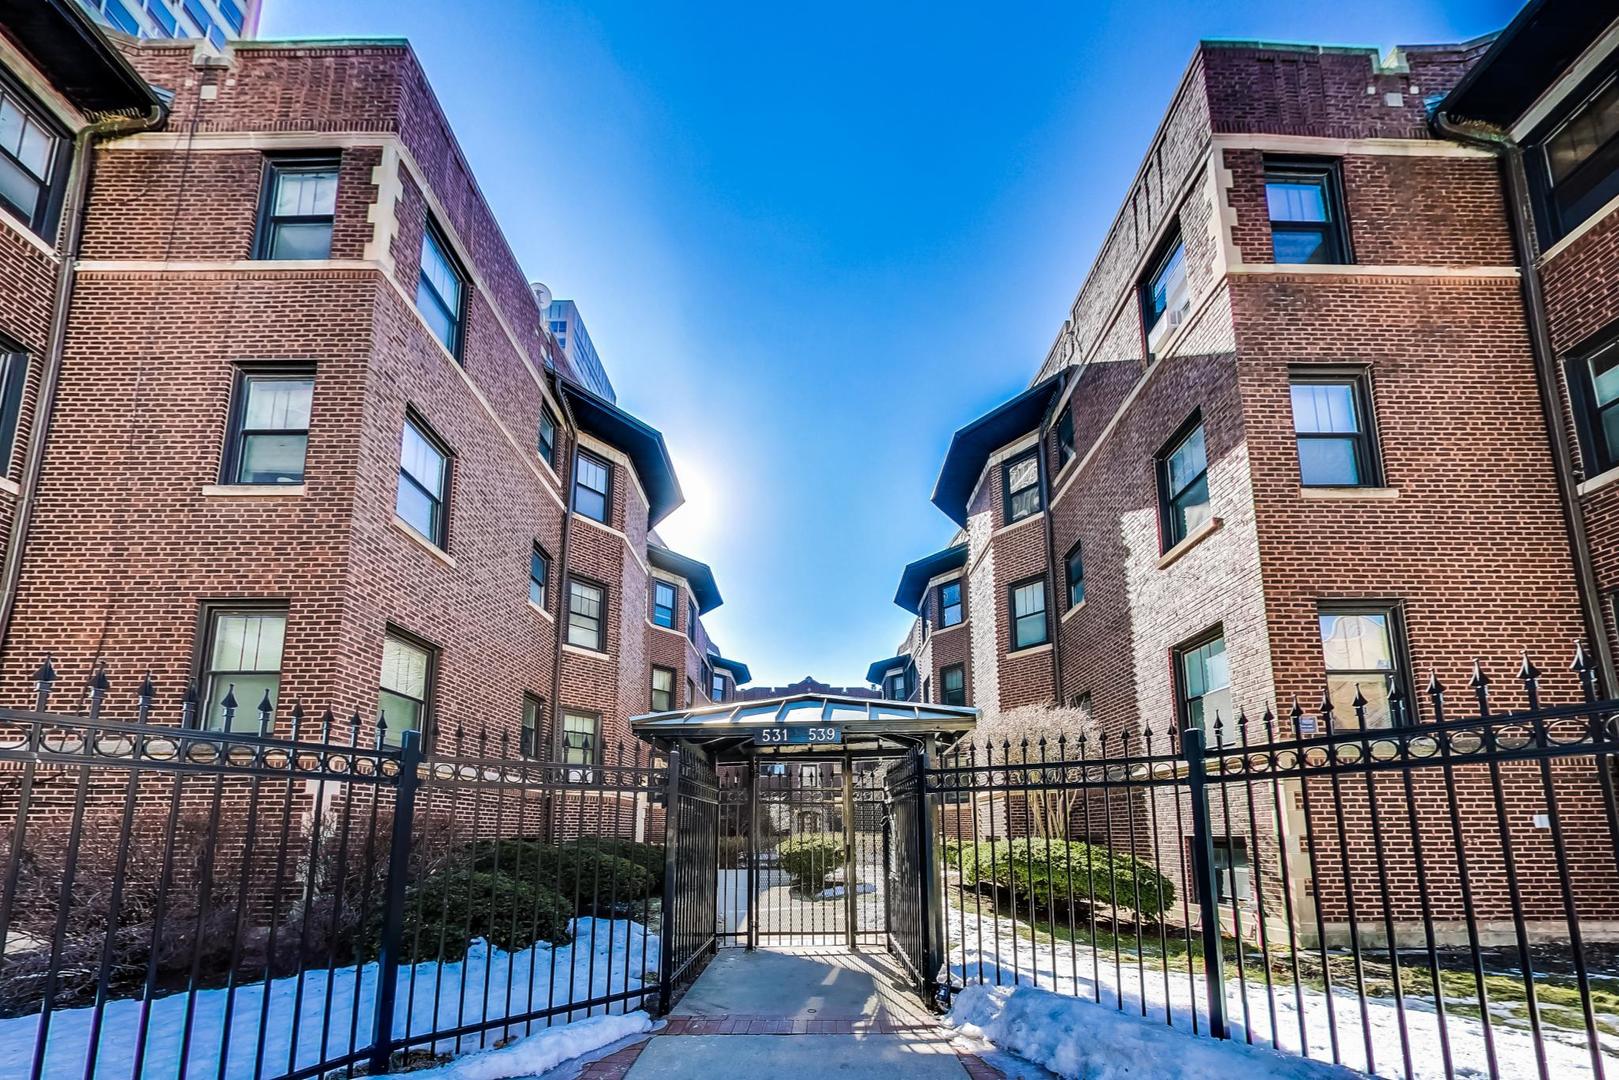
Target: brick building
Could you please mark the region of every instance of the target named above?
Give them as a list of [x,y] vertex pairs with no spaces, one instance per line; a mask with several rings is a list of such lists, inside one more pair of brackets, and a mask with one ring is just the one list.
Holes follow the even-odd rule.
[[[658,431],[588,387],[549,334],[546,314],[477,185],[412,50],[403,41],[209,44],[102,36],[72,0],[3,7],[5,93],[54,132],[55,168],[93,174],[81,218],[68,207],[39,221],[0,213],[0,329],[9,340],[6,400],[17,447],[0,496],[8,542],[0,607],[0,666],[15,701],[44,652],[75,691],[99,662],[126,695],[149,667],[166,702],[197,685],[196,723],[222,726],[233,686],[235,727],[258,730],[257,705],[268,696],[283,734],[293,702],[363,718],[362,742],[384,714],[391,740],[414,726],[431,746],[590,761],[629,741],[628,716],[732,695],[747,667],[722,657],[700,622],[721,600],[709,567],[660,543],[654,527],[683,501],[669,453]],[[59,86],[28,15],[70,28],[107,70],[97,87]],[[146,118],[111,123],[70,166],[72,140],[103,112]]]
[[[895,601],[918,616],[897,656],[876,665],[907,695],[939,700],[946,677],[987,714],[1043,702],[1082,705],[1113,736],[1224,722],[1302,700],[1311,711],[1327,691],[1341,724],[1354,724],[1356,692],[1365,695],[1367,727],[1388,726],[1394,690],[1411,700],[1432,672],[1461,684],[1474,657],[1514,665],[1520,652],[1561,661],[1596,626],[1609,688],[1612,602],[1599,614],[1585,579],[1593,562],[1597,590],[1619,587],[1619,547],[1604,532],[1615,477],[1589,465],[1578,475],[1588,541],[1570,543],[1580,531],[1551,431],[1598,447],[1606,419],[1603,374],[1619,360],[1605,316],[1592,314],[1591,292],[1611,291],[1601,224],[1586,219],[1539,259],[1555,346],[1592,368],[1595,389],[1543,408],[1546,371],[1510,209],[1513,186],[1486,137],[1455,139],[1429,117],[1438,102],[1474,120],[1544,128],[1612,83],[1584,46],[1619,41],[1611,15],[1547,2],[1531,35],[1518,24],[1491,42],[1401,48],[1385,59],[1366,49],[1207,41],[1195,53],[1090,272],[1028,389],[955,432],[932,499],[959,528],[949,547],[906,568]],[[1521,808],[1519,870],[1551,889],[1555,873],[1532,776],[1507,773],[1504,788]],[[1607,919],[1619,910],[1593,776],[1569,798],[1590,826],[1570,850],[1608,869],[1584,898]],[[1318,902],[1325,925],[1342,925],[1344,878],[1330,859],[1298,890]],[[1350,853],[1342,865],[1373,892],[1366,805],[1345,801]],[[1388,879],[1399,919],[1416,919],[1415,872],[1396,855]],[[1561,114],[1517,81],[1571,67]],[[1498,822],[1463,797],[1459,816],[1469,837],[1498,837]],[[1487,926],[1504,927],[1510,915],[1503,894],[1480,890],[1477,913]],[[1446,803],[1443,784],[1419,784],[1414,798],[1437,815]],[[1215,847],[1241,850],[1242,808]],[[1506,82],[1533,117],[1515,121],[1502,100]],[[1550,19],[1585,41],[1548,46]],[[1591,179],[1580,208],[1619,194]],[[1553,920],[1558,905],[1529,901],[1525,918]],[[1295,839],[1308,823],[1290,819],[1280,831]]]

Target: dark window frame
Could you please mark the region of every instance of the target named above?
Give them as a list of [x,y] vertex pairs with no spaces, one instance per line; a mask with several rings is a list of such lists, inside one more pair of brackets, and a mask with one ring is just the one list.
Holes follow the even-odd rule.
[[73,135],[20,79],[0,66],[0,91],[17,102],[21,110],[56,140],[48,168],[50,176],[42,182],[35,206],[29,213],[6,202],[6,208],[23,222],[25,226],[56,250],[61,212],[65,197]]
[[[1034,447],[1010,457],[1001,464],[1002,515],[1003,525],[1008,525],[1034,517],[1044,510],[1044,501],[1041,485],[1043,470],[1038,447]],[[1031,460],[1035,463],[1035,478],[1033,484],[1020,488],[1014,493],[1011,487],[1011,474],[1015,468]],[[1015,515],[1013,503],[1014,494],[1021,494],[1030,490],[1034,492],[1034,507]]]
[[[677,629],[679,590],[676,584],[654,577],[651,600],[651,620],[655,626],[673,630]],[[661,605],[658,601],[659,589],[668,589],[670,596],[669,605]],[[660,611],[667,611],[667,622],[661,621],[659,615]]]
[[[410,426],[444,458],[444,472],[441,495],[437,499],[434,521],[434,536],[418,534],[445,553],[449,553],[451,500],[454,488],[455,460],[454,453],[421,414],[408,407],[405,414],[405,424]],[[404,479],[430,498],[435,498],[404,468],[403,453],[403,431],[402,427],[400,457],[396,470],[399,478]],[[400,517],[397,512],[397,496],[396,492],[395,516]]]
[[23,400],[31,367],[31,358],[27,351],[19,347],[11,347],[8,339],[0,338],[0,476],[11,477],[11,465],[15,460]]
[[[566,608],[562,613],[568,621],[564,628],[564,641],[573,647],[608,655],[608,633],[610,590],[605,583],[581,575],[569,573],[567,577],[568,584]],[[573,587],[576,584],[600,590],[600,612],[597,618],[597,644],[593,646],[579,644],[571,639],[573,611]]]
[[[1013,653],[1049,644],[1052,639],[1052,615],[1046,575],[1042,573],[1015,581],[1007,585],[1009,644],[1008,652]],[[1043,630],[1040,640],[1019,644],[1017,629],[1019,618],[1016,606],[1016,597],[1018,590],[1036,583],[1040,585],[1043,607],[1041,611]]]
[[304,225],[325,223],[328,229],[326,258],[331,259],[331,245],[335,236],[336,198],[335,192],[333,213],[329,215],[275,215],[273,207],[279,179],[282,175],[304,173],[333,172],[335,183],[340,185],[341,155],[337,150],[327,153],[265,154],[262,176],[260,200],[254,228],[253,260],[275,261],[273,253],[277,228],[282,225]]
[[[1083,542],[1077,539],[1064,557],[1064,575],[1066,610],[1071,610],[1085,602],[1085,583],[1083,563]],[[1075,599],[1074,590],[1076,583],[1079,587],[1079,597]],[[1078,568],[1077,580],[1075,573],[1076,561]]]
[[[523,712],[520,716],[518,743],[518,752],[521,757],[532,760],[540,759],[540,749],[543,741],[541,737],[545,706],[543,697],[525,690],[523,694]],[[530,704],[534,709],[534,725],[531,730],[523,722],[526,718]]]
[[[242,613],[264,614],[279,613],[283,618],[283,659],[278,678],[285,668],[285,630],[290,623],[290,599],[255,597],[248,598],[218,597],[199,601],[193,632],[193,644],[190,662],[190,683],[197,688],[197,706],[189,726],[199,730],[212,730],[208,723],[209,677],[212,670],[209,666],[216,623],[219,616]],[[256,720],[258,701],[243,703],[238,699],[238,717],[251,714]],[[279,709],[279,684],[277,702]]]
[[[420,734],[421,746],[424,751],[432,748],[437,686],[441,654],[441,650],[435,643],[390,621],[384,625],[384,638],[391,636],[424,651],[427,657],[425,678],[424,697],[420,699],[421,707],[420,721],[417,728]],[[379,693],[383,690],[381,683],[381,673],[379,668],[376,686]],[[403,697],[409,697],[396,691],[387,691]],[[398,728],[389,728],[397,733]]]
[[[297,486],[308,482],[308,444],[311,428],[249,429],[245,426],[249,383],[257,379],[292,379],[307,378],[312,384],[317,376],[316,364],[310,363],[291,364],[287,363],[264,364],[238,362],[232,384],[229,417],[219,475],[220,484],[273,488],[281,486]],[[248,436],[274,434],[302,434],[305,439],[305,454],[303,472],[297,484],[282,485],[274,482],[245,481],[241,479],[242,458]]]
[[[940,703],[945,705],[966,706],[966,685],[965,664],[958,663],[946,666],[940,669],[939,683],[940,691]],[[952,694],[949,677],[953,673],[959,675],[960,684],[957,690],[959,694],[959,700],[951,701]]]
[[[607,458],[583,449],[578,449],[575,454],[574,472],[570,489],[570,510],[582,517],[604,524],[611,525],[613,506],[614,470],[613,463]],[[583,485],[580,477],[579,462],[588,461],[601,467],[605,473],[605,489],[599,492],[594,488]],[[579,507],[579,491],[582,486],[588,491],[601,494],[603,516],[599,518]]]
[[[1160,321],[1168,316],[1170,309],[1168,302],[1161,311],[1156,309],[1154,299],[1154,283],[1169,267],[1177,250],[1181,251],[1183,266],[1186,257],[1184,236],[1179,224],[1178,209],[1171,226],[1155,248],[1152,257],[1146,264],[1146,269],[1137,283],[1138,300],[1142,330],[1142,342],[1145,351],[1150,355],[1152,342]],[[1164,335],[1173,332],[1173,328],[1165,328]],[[1186,289],[1190,298],[1190,282]]]
[[718,703],[726,701],[726,681],[723,672],[717,669],[710,669],[710,700]]
[[[882,693],[885,699],[897,701],[908,700],[908,681],[905,667],[885,671],[882,684]],[[897,679],[897,685],[891,688],[891,683]]]
[[1553,181],[1547,149],[1552,139],[1589,104],[1619,81],[1619,53],[1586,77],[1544,120],[1521,141],[1536,226],[1542,247],[1550,247],[1577,228],[1619,194],[1619,136],[1612,138],[1594,151],[1575,173],[1591,168],[1599,178],[1587,188],[1597,197],[1581,201],[1592,205],[1584,216],[1574,217],[1575,211],[1560,204],[1557,190],[1569,184],[1573,176],[1565,177],[1560,184]]
[[[678,688],[677,675],[675,668],[655,664],[650,666],[649,687],[649,702],[650,710],[654,712],[663,712],[672,711],[676,706],[676,700]],[[669,678],[669,688],[664,692],[667,696],[667,701],[661,708],[657,702],[657,695],[659,691],[656,685],[656,675],[661,672],[667,674]]]
[[[429,213],[424,220],[423,237],[418,266],[418,295],[423,284],[447,311],[451,322],[450,341],[445,342],[435,336],[458,361],[462,359],[465,334],[465,324],[471,280],[470,275],[447,238],[447,234]],[[429,236],[460,285],[455,309],[451,311],[445,300],[427,277],[424,256]]]
[[[938,606],[938,629],[946,629],[961,624],[965,619],[965,593],[962,579],[958,577],[950,581],[941,582],[935,587]],[[946,602],[945,590],[952,586],[956,589],[956,602],[952,605]],[[954,621],[948,621],[947,612],[953,606],[957,613]]]
[[[1190,439],[1204,423],[1201,408],[1197,408],[1162,446],[1154,458],[1157,481],[1161,553],[1167,553],[1196,529],[1189,529],[1183,534],[1177,535],[1173,510],[1173,500],[1196,485],[1198,476],[1207,480],[1209,469],[1207,430],[1204,431],[1205,460],[1203,470],[1176,493],[1171,494],[1168,463],[1175,452]],[[1207,494],[1212,518],[1212,488]]]
[[[594,776],[594,770],[601,764],[602,713],[594,710],[565,706],[560,712],[558,720],[558,746],[561,763],[570,767],[569,779],[589,781]],[[594,727],[590,733],[586,747],[588,760],[576,762],[568,760],[570,750],[567,723],[569,716],[588,718],[594,722]]]
[[1058,455],[1058,469],[1063,468],[1077,456],[1072,402],[1063,408],[1055,427],[1055,438]]
[[[1317,643],[1319,648],[1319,618],[1323,615],[1360,615],[1373,614],[1386,616],[1392,657],[1396,667],[1392,688],[1401,694],[1405,703],[1403,724],[1390,724],[1394,727],[1412,727],[1419,723],[1414,692],[1413,665],[1407,630],[1406,605],[1402,599],[1386,597],[1319,600],[1316,606]],[[1340,717],[1334,712],[1335,730],[1354,726],[1354,715]],[[1322,658],[1324,685],[1334,673],[1326,671],[1324,654]],[[1352,676],[1362,672],[1346,670],[1335,674]],[[1364,672],[1369,675],[1389,673]]]
[[[1268,188],[1273,179],[1283,182],[1314,181],[1321,186],[1328,219],[1322,223],[1278,221],[1269,217],[1268,194],[1266,190],[1267,218],[1272,234],[1272,261],[1276,263],[1274,237],[1278,231],[1296,233],[1321,233],[1330,258],[1315,261],[1314,265],[1348,265],[1354,262],[1348,227],[1347,206],[1340,159],[1300,156],[1265,155],[1263,184]],[[1300,265],[1293,262],[1279,265]]]
[[688,594],[687,599],[687,625],[685,629],[686,637],[695,644],[698,640],[697,633],[699,622],[699,613],[695,599]]
[[[554,470],[556,466],[556,440],[558,428],[557,418],[548,405],[542,402],[537,434],[537,449],[544,461]],[[548,423],[550,427],[550,434],[547,438],[546,427]]]
[[[551,557],[539,543],[535,542],[532,546],[531,551],[529,589],[529,602],[544,611],[548,611],[551,593],[552,565]],[[543,570],[541,577],[536,578],[534,572],[535,559],[540,560]],[[539,587],[540,599],[537,603],[534,599],[535,585]]]
[[1586,480],[1619,466],[1619,444],[1609,447],[1603,422],[1604,413],[1619,412],[1619,398],[1603,407],[1597,400],[1593,362],[1600,358],[1610,359],[1613,367],[1619,367],[1619,320],[1616,320],[1577,344],[1563,356],[1564,373],[1576,435]]
[[[1171,648],[1171,662],[1178,723],[1183,731],[1191,724],[1191,708],[1192,700],[1188,693],[1185,674],[1185,657],[1218,639],[1225,643],[1227,655],[1230,647],[1226,637],[1223,622],[1217,622],[1199,634],[1184,640]],[[1231,716],[1220,716],[1222,724],[1231,724],[1235,718]],[[1200,701],[1208,696],[1206,689],[1204,694],[1198,696]],[[1226,690],[1230,692],[1232,685],[1228,679]]]
[[1337,440],[1352,439],[1355,444],[1356,463],[1361,479],[1354,485],[1310,483],[1304,478],[1302,456],[1299,462],[1301,487],[1356,488],[1379,487],[1383,482],[1383,465],[1373,404],[1374,399],[1370,367],[1361,366],[1296,366],[1289,370],[1289,401],[1291,413],[1291,388],[1295,385],[1349,385],[1360,424],[1360,430],[1352,435],[1344,433],[1300,433],[1294,418],[1295,445],[1304,440]]

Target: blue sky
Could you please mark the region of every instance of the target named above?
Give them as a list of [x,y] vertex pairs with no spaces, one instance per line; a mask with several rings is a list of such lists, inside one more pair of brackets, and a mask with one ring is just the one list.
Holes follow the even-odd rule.
[[869,661],[891,654],[909,622],[890,601],[903,564],[947,544],[954,526],[927,501],[952,430],[1024,386],[1045,356],[1199,37],[1375,45],[1461,40],[1502,27],[1519,5],[1508,0],[1060,4],[704,4],[266,0],[262,36],[404,36],[412,39],[479,181],[528,275],[577,302],[625,406],[667,434],[688,500],[660,529],[672,546],[712,565],[727,603],[707,618],[725,653],[750,663],[757,681],[861,681]]

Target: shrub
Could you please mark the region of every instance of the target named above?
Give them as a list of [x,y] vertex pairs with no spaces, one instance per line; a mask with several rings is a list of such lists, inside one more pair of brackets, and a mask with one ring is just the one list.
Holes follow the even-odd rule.
[[653,894],[654,878],[646,869],[631,860],[588,845],[552,845],[530,838],[510,838],[505,840],[480,842],[476,846],[475,866],[477,870],[508,875],[527,883],[536,883],[572,900],[577,897],[579,914],[611,914],[613,909],[635,904]]
[[569,940],[568,926],[572,916],[571,903],[551,888],[485,871],[448,867],[419,882],[407,893],[402,948],[403,958],[410,963],[433,958],[452,962],[463,958],[471,941],[480,938],[507,952],[521,951],[540,941],[561,944]]
[[586,837],[567,842],[562,846],[571,849],[601,851],[631,861],[649,873],[652,878],[652,894],[661,894],[665,867],[665,850],[663,846],[609,837]]
[[843,865],[845,854],[844,837],[840,834],[827,833],[815,834],[811,833],[795,836],[781,843],[777,849],[779,864],[790,876],[794,884],[807,891],[818,891],[825,887],[828,876]]
[[946,844],[947,867],[960,869],[964,886],[993,885],[1041,905],[1069,899],[1134,911],[1141,916],[1156,917],[1173,905],[1176,893],[1172,882],[1145,861],[1087,842],[1031,838],[972,843],[953,841]]

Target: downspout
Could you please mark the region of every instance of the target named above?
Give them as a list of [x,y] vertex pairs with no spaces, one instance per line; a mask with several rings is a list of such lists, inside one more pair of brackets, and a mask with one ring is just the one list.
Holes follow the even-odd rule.
[[0,574],[0,648],[6,643],[14,612],[26,541],[35,505],[64,354],[69,313],[76,283],[76,266],[82,235],[95,143],[102,139],[147,131],[162,123],[168,110],[156,103],[140,117],[104,117],[81,130],[75,139],[62,216],[65,229],[53,299],[53,306],[27,450],[14,517]]
[[572,511],[571,507],[572,479],[575,473],[580,435],[578,425],[567,396],[560,386],[560,375],[555,380],[558,390],[557,399],[562,410],[570,441],[566,473],[559,478],[562,482],[563,511],[557,581],[557,604],[553,672],[551,690],[551,728],[549,740],[554,760],[560,761],[562,757],[560,715],[561,670],[566,627],[565,608],[568,579],[571,572],[569,562]]
[[1062,625],[1061,607],[1066,598],[1066,594],[1060,594],[1055,559],[1054,512],[1050,499],[1049,457],[1047,438],[1051,417],[1048,413],[1037,430],[1038,474],[1043,512],[1042,531],[1046,553],[1047,569],[1046,577],[1049,584],[1048,619],[1051,625],[1051,657],[1054,705],[1060,709],[1064,704],[1060,637]]
[[1580,503],[1573,456],[1567,442],[1558,388],[1558,372],[1545,304],[1542,281],[1535,261],[1536,237],[1532,207],[1521,147],[1506,134],[1466,124],[1437,109],[1430,122],[1438,136],[1487,150],[1499,159],[1506,188],[1508,209],[1517,254],[1522,291],[1540,397],[1552,453],[1560,498],[1563,504],[1584,622],[1595,652],[1602,687],[1609,695],[1619,690],[1613,652],[1602,624],[1601,595],[1590,553],[1590,543]]

